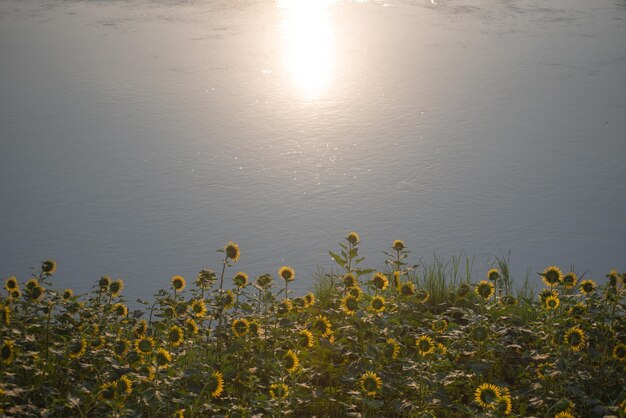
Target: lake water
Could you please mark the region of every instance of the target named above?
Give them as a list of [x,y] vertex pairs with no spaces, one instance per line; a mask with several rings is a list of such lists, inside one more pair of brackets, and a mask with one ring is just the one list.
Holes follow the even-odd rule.
[[307,290],[315,268],[332,266],[327,252],[352,229],[360,232],[369,266],[383,268],[383,251],[395,238],[404,239],[414,260],[463,252],[476,257],[475,271],[482,276],[496,255],[512,251],[512,268],[518,279],[554,263],[565,269],[572,265],[598,279],[613,267],[626,271],[626,0],[456,0],[379,2],[318,0],[192,1],[1,1],[0,10],[0,277],[16,274],[21,280],[46,257],[58,260],[58,285],[85,292],[103,273],[126,279],[128,297],[148,297],[177,273],[191,280],[202,267],[219,268],[220,255],[214,252],[230,240],[238,242],[243,254],[236,268],[255,276],[289,263],[298,270],[297,291]]

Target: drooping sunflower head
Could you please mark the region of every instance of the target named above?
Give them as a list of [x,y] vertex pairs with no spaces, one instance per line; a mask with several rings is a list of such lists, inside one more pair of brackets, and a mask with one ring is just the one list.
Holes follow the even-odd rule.
[[372,282],[375,288],[379,290],[384,290],[387,288],[389,283],[387,277],[383,274],[384,273],[376,272],[373,277]]
[[182,328],[176,325],[172,325],[169,330],[167,335],[169,343],[174,347],[178,347],[179,346],[183,343],[184,339],[184,334]]
[[0,360],[3,364],[8,365],[12,363],[15,357],[15,353],[14,342],[9,339],[5,339],[0,349]]
[[147,332],[147,322],[144,320],[140,320],[137,324],[134,329],[134,334],[138,337],[145,335]]
[[355,298],[358,300],[360,300],[363,292],[361,288],[359,286],[356,286],[348,288],[347,287],[346,294]]
[[340,307],[341,311],[342,311],[348,315],[354,315],[359,309],[358,299],[357,299],[352,296],[349,295],[342,298]]
[[62,297],[64,300],[68,300],[72,298],[74,294],[73,290],[71,289],[67,289],[62,292]]
[[486,280],[481,281],[475,285],[475,292],[477,295],[485,300],[490,299],[493,295],[495,293],[495,289],[494,284]]
[[216,280],[216,274],[213,270],[207,269],[202,269],[198,274],[196,280],[196,284],[199,288],[206,289],[210,288],[214,284]]
[[581,282],[580,286],[580,290],[583,294],[588,295],[592,294],[596,289],[596,283],[592,280],[588,279],[590,280],[585,280]]
[[401,284],[399,290],[400,295],[406,297],[411,296],[415,294],[415,287],[413,282],[408,281]]
[[182,276],[178,275],[174,275],[171,279],[171,284],[175,291],[181,291],[185,288],[186,284],[185,280]]
[[283,383],[274,383],[270,385],[269,392],[271,398],[274,399],[283,399],[287,397],[289,392],[287,385]]
[[132,382],[128,376],[124,375],[117,380],[116,384],[118,393],[125,395],[128,395],[132,393]]
[[426,335],[422,335],[416,339],[415,344],[418,352],[421,356],[425,356],[433,353],[435,349],[435,344],[434,340],[430,337]]
[[303,297],[305,301],[305,306],[303,307],[307,308],[311,307],[314,305],[316,300],[315,295],[311,292],[309,292]]
[[41,268],[42,272],[47,275],[51,275],[54,274],[57,268],[57,264],[55,260],[47,260],[43,262],[42,261]]
[[249,323],[246,319],[242,318],[237,319],[233,320],[231,327],[233,332],[235,336],[240,337],[241,337],[247,334],[249,330]]
[[161,368],[167,368],[172,361],[172,359],[171,354],[165,349],[163,348],[159,348],[156,352],[155,358],[157,366]]
[[154,339],[145,335],[141,335],[135,342],[135,349],[141,354],[148,354],[152,353],[153,349],[154,349],[155,343]]
[[225,254],[226,253],[227,258],[228,258],[234,262],[238,261],[240,257],[240,250],[237,244],[231,241],[230,241],[225,245],[224,250]]
[[207,308],[205,303],[204,300],[200,299],[196,299],[191,302],[190,308],[191,307],[192,314],[197,318],[202,318],[206,315],[207,311]]
[[124,282],[121,278],[110,283],[109,290],[111,292],[111,296],[114,297],[118,297],[121,293],[124,288]]
[[494,269],[490,269],[487,273],[487,279],[493,282],[496,281],[500,278],[500,273],[497,269],[493,268]]
[[245,287],[248,283],[248,276],[246,273],[242,272],[237,272],[234,277],[233,280],[234,285],[241,289],[241,288]]
[[224,388],[224,383],[223,374],[218,371],[213,371],[209,378],[208,387],[209,392],[212,398],[219,398],[223,392]]
[[298,332],[298,339],[297,341],[299,346],[303,348],[311,348],[313,345],[314,340],[313,338],[313,334],[309,331],[305,329]]
[[277,312],[282,315],[286,314],[292,311],[293,309],[293,302],[289,299],[283,299],[278,303],[277,308]]
[[299,360],[297,354],[292,350],[288,350],[286,354],[283,357],[284,366],[286,371],[290,373],[291,373],[295,372],[298,368],[299,364]]
[[318,315],[313,323],[313,324],[312,328],[316,331],[320,333],[324,337],[331,334],[332,332],[331,328],[331,324],[327,317],[323,315]]
[[273,280],[273,279],[272,275],[266,273],[262,275],[257,278],[256,283],[259,287],[263,289],[267,289],[271,287]]
[[405,247],[405,245],[403,241],[401,240],[394,240],[392,246],[392,248],[396,251],[402,251]]
[[102,291],[108,290],[109,287],[111,283],[111,279],[110,276],[106,275],[100,278],[98,282],[98,285]]
[[234,306],[236,299],[235,295],[234,294],[231,290],[228,290],[222,294],[221,299],[222,306],[224,310],[226,310],[230,309]]
[[542,276],[542,280],[546,286],[552,287],[556,286],[561,283],[563,278],[563,274],[559,267],[553,266],[548,266],[540,275]]
[[260,331],[260,327],[259,323],[255,320],[251,320],[250,322],[249,320],[249,334],[252,336],[258,336]]
[[496,409],[501,396],[500,388],[495,385],[487,383],[484,383],[476,389],[474,394],[476,403],[480,406],[486,409]]
[[560,301],[558,297],[552,296],[548,296],[550,297],[547,297],[544,303],[545,309],[549,311],[552,310],[556,310],[560,305]]
[[348,273],[343,276],[343,283],[346,288],[349,288],[357,286],[357,280],[356,276],[352,273]]
[[376,396],[378,392],[382,389],[382,381],[380,377],[374,372],[368,371],[361,375],[359,380],[360,386],[362,390],[367,396],[372,397]]
[[288,266],[282,266],[278,271],[278,276],[280,277],[287,282],[291,282],[291,281],[295,280],[295,271],[292,267]]
[[383,312],[385,309],[385,299],[381,296],[375,296],[371,299],[371,303],[370,306],[373,311],[378,312]]
[[577,274],[573,272],[569,272],[563,276],[562,282],[563,286],[567,289],[569,289],[573,288],[577,284],[578,280]]
[[121,303],[117,303],[113,305],[113,311],[117,316],[121,316],[124,317],[128,315],[128,310],[127,306]]
[[398,356],[400,351],[400,347],[397,341],[392,338],[386,339],[386,341],[384,346],[382,350],[383,357],[388,361],[395,360]]
[[427,303],[430,299],[430,294],[427,290],[423,289],[421,289],[416,292],[416,298],[419,303]]
[[350,232],[347,236],[346,239],[351,245],[355,245],[359,243],[360,242],[360,238],[358,234],[357,233],[353,231],[354,232]]
[[19,288],[19,286],[17,280],[15,276],[11,276],[7,278],[5,282],[5,289],[11,292]]
[[585,334],[583,330],[577,326],[576,326],[569,329],[566,333],[564,338],[565,344],[569,347],[574,351],[578,351],[582,348],[585,343]]
[[186,330],[188,335],[194,335],[198,334],[199,328],[195,320],[190,318],[185,321],[185,328]]
[[614,358],[620,362],[626,362],[626,344],[622,343],[619,343],[614,346],[612,353],[613,358]]
[[68,355],[70,359],[77,359],[81,357],[85,354],[87,346],[86,339],[82,338],[78,341],[76,341],[69,346],[69,351]]

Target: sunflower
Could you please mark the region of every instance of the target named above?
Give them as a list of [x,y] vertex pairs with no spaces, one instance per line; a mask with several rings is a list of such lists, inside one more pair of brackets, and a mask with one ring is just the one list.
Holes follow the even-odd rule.
[[9,306],[0,304],[0,322],[5,325],[10,325],[11,321],[11,311]]
[[620,276],[617,270],[611,270],[610,272],[606,274],[606,276],[609,280],[609,286],[614,287],[616,287],[618,282],[618,279]]
[[55,260],[47,260],[43,262],[42,263],[41,268],[43,273],[47,275],[51,275],[55,273],[57,266],[57,264]]
[[124,358],[128,352],[130,348],[130,343],[126,340],[117,340],[113,345],[113,351],[117,358],[120,359]]
[[[35,301],[40,301],[43,297],[45,293],[45,289],[40,285],[37,283],[35,284],[27,287],[25,291],[28,298]],[[30,284],[33,281],[29,281]]]
[[349,288],[357,286],[357,277],[352,273],[348,273],[343,276],[343,283],[346,288]]
[[376,289],[381,290],[385,290],[388,286],[389,283],[387,277],[383,274],[379,272],[376,272],[373,277],[372,282],[376,288]]
[[485,300],[486,300],[492,297],[495,292],[495,289],[494,284],[486,280],[481,281],[475,285],[475,293],[479,296]]
[[430,293],[426,290],[420,289],[422,290],[417,291],[416,294],[416,298],[418,302],[423,303],[427,303],[430,298]]
[[554,364],[545,362],[538,365],[535,370],[535,373],[539,379],[544,380],[548,379],[554,371]]
[[216,275],[214,271],[209,269],[203,269],[197,274],[196,281],[196,286],[203,289],[207,289],[211,287],[216,280]]
[[0,359],[4,365],[8,365],[12,363],[15,357],[14,342],[9,339],[5,339],[2,346],[0,348]]
[[572,288],[577,284],[578,280],[577,274],[573,272],[569,272],[563,276],[562,282],[563,286],[567,289],[571,289]]
[[374,296],[371,301],[370,308],[376,312],[383,312],[385,309],[385,299],[381,296]]
[[298,332],[297,344],[301,347],[304,348],[309,348],[313,346],[313,334],[309,331],[305,329]]
[[553,297],[557,298],[559,297],[559,293],[555,290],[548,288],[544,288],[539,292],[538,296],[540,300],[544,305],[546,300],[549,297]]
[[372,397],[376,396],[378,392],[382,389],[382,381],[380,377],[374,372],[368,371],[361,375],[359,381],[362,391],[366,393],[366,395]]
[[196,299],[191,302],[191,310],[193,314],[196,318],[202,318],[206,315],[207,311],[206,305],[203,299]]
[[172,417],[175,418],[183,418],[186,416],[184,415],[185,409],[179,409],[174,413]]
[[171,326],[168,332],[168,340],[172,345],[173,347],[177,347],[181,345],[184,340],[183,331],[179,326],[175,325]]
[[476,403],[478,403],[482,407],[486,409],[495,409],[497,406],[501,397],[501,392],[500,388],[492,384],[484,383],[476,389],[474,394]]
[[124,288],[125,287],[124,282],[122,279],[118,279],[110,283],[109,290],[111,292],[111,296],[114,297],[118,297],[121,293]]
[[154,338],[142,335],[135,341],[134,345],[136,350],[141,354],[149,354],[153,351],[155,344]]
[[254,336],[258,336],[259,335],[260,327],[259,323],[256,321],[249,321],[249,331],[250,335]]
[[278,276],[280,277],[287,282],[291,282],[291,281],[295,280],[295,271],[292,267],[288,266],[282,266],[278,271]]
[[241,319],[237,319],[233,320],[231,327],[233,332],[237,337],[241,337],[247,334],[249,330],[249,323],[246,319],[240,318]]
[[297,354],[292,350],[288,350],[286,354],[283,356],[284,366],[286,371],[290,373],[292,373],[296,371],[299,366],[299,360]]
[[180,302],[182,303],[176,303],[174,308],[177,316],[180,317],[185,317],[187,314],[188,305],[184,302]]
[[357,233],[353,231],[354,232],[350,232],[347,236],[346,239],[351,245],[355,245],[359,243],[360,242],[360,238],[358,234]]
[[542,276],[542,280],[547,287],[553,287],[557,285],[562,282],[563,278],[563,273],[558,267],[554,266],[550,266],[545,269],[540,275]]
[[622,343],[617,343],[619,344],[616,344],[612,351],[612,357],[621,362],[625,362],[626,360],[626,344]]
[[225,245],[224,250],[225,254],[226,253],[227,258],[231,259],[233,262],[237,262],[239,260],[240,256],[240,252],[239,248],[237,244],[231,241],[230,241]]
[[113,401],[116,397],[116,383],[114,382],[109,382],[104,384],[100,387],[100,389],[99,398],[103,401]]
[[504,415],[510,415],[512,411],[512,401],[511,396],[507,388],[500,388],[501,392],[502,392],[500,397],[494,409],[498,412]]
[[349,295],[344,297],[341,301],[340,309],[345,313],[348,315],[354,315],[359,309],[358,303],[358,299],[357,299],[352,296]]
[[199,329],[197,323],[192,319],[190,318],[185,321],[185,327],[188,335],[195,335],[198,333]]
[[448,321],[444,318],[439,318],[437,319],[432,321],[431,326],[431,328],[434,332],[441,333],[445,332],[448,326]]
[[405,247],[405,245],[403,241],[401,240],[394,240],[392,246],[393,249],[397,251],[402,251]]
[[392,338],[386,339],[386,341],[382,351],[383,356],[389,361],[395,360],[398,356],[400,351],[400,347],[396,340]]
[[91,340],[90,344],[93,349],[97,350],[103,347],[105,343],[105,340],[103,336],[97,335],[96,334]]
[[555,310],[559,307],[560,303],[560,301],[558,297],[551,296],[545,299],[545,306],[546,310]]
[[172,286],[175,290],[176,291],[181,291],[185,288],[186,284],[185,280],[182,276],[178,275],[174,275],[171,279]]
[[128,314],[128,310],[127,306],[121,303],[117,303],[113,305],[113,310],[117,316],[127,316]]
[[512,306],[517,304],[519,302],[518,301],[514,296],[510,295],[504,295],[501,300],[501,303],[506,306]]
[[82,338],[78,341],[77,341],[70,345],[69,350],[69,355],[68,355],[70,359],[77,359],[83,356],[86,352],[87,344],[85,339],[83,338]]
[[5,289],[10,292],[15,291],[13,290],[18,289],[18,284],[17,280],[15,276],[11,276],[5,280]]
[[500,277],[500,273],[497,269],[493,268],[494,269],[490,269],[487,273],[487,278],[491,281],[497,281]]
[[278,304],[277,308],[277,312],[280,314],[286,314],[292,311],[293,309],[293,304],[291,300],[289,299],[282,299]]
[[267,289],[272,286],[273,279],[272,275],[268,274],[264,274],[260,276],[259,276],[256,281],[257,285],[263,289]]
[[393,274],[393,287],[398,290],[400,290],[399,289],[401,285],[400,279],[401,273],[400,271],[394,271]]
[[568,411],[564,411],[557,413],[555,416],[555,418],[575,418],[575,416],[571,413]]
[[595,291],[596,289],[596,283],[592,280],[585,280],[581,282],[580,286],[580,290],[583,294],[588,295]]
[[222,305],[224,310],[228,310],[232,308],[233,307],[236,300],[234,293],[230,290],[228,290],[222,295],[221,299]]
[[244,287],[248,284],[248,276],[246,273],[242,272],[237,272],[234,277],[233,279],[233,283],[240,289]]
[[327,317],[323,315],[318,315],[313,324],[312,328],[317,331],[324,337],[328,336],[328,335],[332,334],[331,325],[331,324]]
[[119,393],[127,395],[132,393],[132,381],[126,376],[121,376],[117,381],[117,387],[118,393]]
[[224,383],[223,374],[218,371],[213,371],[210,376],[208,384],[208,389],[210,394],[212,398],[219,398],[223,392],[224,388]]
[[270,385],[269,392],[271,398],[274,399],[283,399],[287,397],[289,392],[287,385],[283,383],[274,383]]
[[73,290],[71,289],[67,289],[62,293],[62,297],[64,300],[68,300],[72,298],[74,294]]
[[466,283],[462,283],[457,290],[457,295],[459,298],[463,298],[467,296],[469,293],[471,289],[471,287]]
[[435,350],[435,353],[442,356],[446,355],[448,351],[445,345],[441,343],[437,343]]
[[316,300],[315,295],[311,292],[309,292],[303,297],[305,301],[305,308],[307,308],[312,307],[315,303]]
[[430,337],[425,335],[422,335],[416,339],[415,343],[418,352],[421,356],[425,356],[434,352],[435,350],[435,344],[434,340]]
[[351,287],[347,289],[346,294],[347,292],[347,295],[351,296],[357,299],[358,300],[360,300],[361,297],[363,292],[361,288],[357,286],[353,287]]
[[575,352],[581,349],[585,342],[585,335],[584,331],[577,326],[576,326],[569,329],[565,335],[565,341],[568,346]]
[[400,285],[399,292],[401,296],[411,296],[415,294],[415,287],[413,283],[414,282],[405,282]]
[[138,322],[134,329],[135,335],[138,337],[145,335],[147,332],[147,322],[144,320],[140,320],[142,321]]
[[98,282],[98,285],[102,291],[107,290],[109,287],[111,283],[111,279],[110,276],[106,276],[106,275],[100,278]]
[[156,353],[155,359],[158,367],[162,368],[166,368],[172,362],[172,358],[170,353],[168,351],[163,348],[159,348]]

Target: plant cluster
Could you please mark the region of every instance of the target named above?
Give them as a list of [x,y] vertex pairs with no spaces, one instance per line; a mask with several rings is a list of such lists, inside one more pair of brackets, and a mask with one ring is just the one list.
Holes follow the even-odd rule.
[[365,259],[359,255],[360,236],[352,231],[330,256],[339,268],[332,273],[319,273],[313,291],[296,298],[288,288],[297,277],[294,267],[280,266],[276,275],[264,274],[252,279],[244,272],[232,271],[242,252],[232,241],[219,250],[224,255],[217,273],[207,268],[199,272],[192,286],[181,276],[172,276],[169,288],[160,291],[140,309],[130,311],[123,295],[124,281],[102,276],[88,295],[75,295],[72,290],[57,291],[52,283],[57,264],[51,260],[43,262],[39,271],[24,284],[9,276],[0,303],[0,407],[6,416],[139,416],[143,417],[268,416],[418,416],[430,417],[501,416],[582,417],[612,415],[626,418],[626,336],[624,275],[612,270],[602,285],[551,265],[539,274],[545,286],[536,297],[526,290],[514,292],[505,260],[498,260],[497,267],[489,270],[483,280],[472,280],[469,260],[464,274],[459,273],[460,258],[453,258],[451,265],[437,261],[423,266],[408,264],[409,252],[402,240],[393,241],[382,272],[361,267]]

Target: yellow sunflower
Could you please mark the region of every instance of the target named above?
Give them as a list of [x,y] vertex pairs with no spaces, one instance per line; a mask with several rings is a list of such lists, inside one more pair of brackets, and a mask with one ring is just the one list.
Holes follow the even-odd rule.
[[288,350],[286,354],[283,356],[284,366],[286,371],[290,373],[294,372],[298,369],[299,365],[299,360],[297,354],[292,350]]
[[103,276],[99,279],[98,284],[101,290],[103,291],[108,289],[111,283],[111,279],[110,276],[104,275],[106,276]]
[[392,246],[393,249],[397,251],[402,251],[405,247],[405,245],[403,241],[401,240],[394,240]]
[[417,291],[416,294],[416,298],[419,303],[425,303],[429,301],[430,297],[430,293],[426,290],[420,289],[422,290]]
[[331,324],[329,320],[326,316],[322,315],[318,315],[313,323],[313,324],[312,328],[317,331],[324,337],[328,336],[328,335],[332,334],[331,325]]
[[190,318],[185,321],[185,327],[188,335],[194,335],[198,334],[199,328],[195,320],[194,320]]
[[554,364],[545,362],[538,365],[535,370],[535,373],[539,379],[544,380],[545,380],[551,377],[551,376],[554,371]]
[[498,412],[504,415],[510,415],[512,411],[512,399],[510,394],[507,388],[500,388],[501,391],[501,395],[494,409]]
[[546,310],[555,310],[559,307],[560,303],[560,301],[558,297],[551,296],[545,299],[545,306]]
[[475,291],[476,295],[477,295],[485,300],[490,299],[493,295],[495,293],[495,289],[494,284],[486,280],[481,281],[475,285]]
[[68,300],[72,298],[74,294],[73,290],[71,289],[67,289],[62,293],[62,297],[64,300]]
[[392,338],[387,339],[383,348],[382,353],[385,359],[389,361],[395,360],[398,356],[400,351],[400,347],[396,340]]
[[193,314],[196,318],[202,318],[206,315],[207,311],[206,305],[203,299],[196,299],[191,302],[191,310]]
[[305,308],[307,308],[312,307],[315,303],[316,300],[315,295],[311,292],[309,292],[303,297],[305,301]]
[[237,262],[239,260],[240,256],[240,250],[237,244],[231,241],[230,241],[225,245],[224,250],[225,254],[226,253],[227,258],[231,259],[233,262]]
[[414,282],[405,282],[400,285],[399,292],[401,296],[411,296],[415,294],[415,287],[413,283]]
[[157,366],[161,368],[167,368],[172,361],[172,359],[171,355],[167,350],[163,348],[159,348],[156,352],[156,354],[155,358]]
[[575,418],[575,416],[571,413],[568,411],[564,411],[557,413],[555,416],[555,418]]
[[616,344],[612,351],[612,357],[621,362],[625,362],[626,360],[626,344],[622,343],[617,343],[619,344]]
[[303,348],[309,348],[313,346],[313,335],[310,331],[306,330],[301,330],[298,334],[298,345]]
[[55,260],[47,260],[43,262],[42,263],[41,268],[43,273],[47,275],[51,275],[54,274],[57,268],[57,264]]
[[580,286],[580,290],[583,294],[588,295],[592,293],[596,290],[596,283],[592,280],[588,279],[590,280],[585,280],[581,282]]
[[116,382],[110,382],[103,384],[100,388],[99,398],[103,401],[113,401],[116,397]]
[[121,303],[115,303],[112,308],[116,315],[120,316],[124,316],[124,317],[128,315],[128,310],[127,306]]
[[2,346],[0,348],[0,359],[4,365],[8,365],[12,363],[15,357],[15,353],[14,342],[9,339],[5,339]]
[[574,288],[578,281],[578,279],[577,275],[573,272],[569,272],[563,276],[562,283],[565,288],[568,289]]
[[538,296],[541,302],[545,304],[545,300],[549,297],[553,297],[557,298],[559,297],[559,293],[555,290],[548,288],[544,288],[539,292]]
[[138,337],[145,335],[147,332],[147,322],[144,320],[140,320],[137,324],[134,329],[135,335]]
[[142,335],[135,341],[134,345],[136,350],[141,354],[148,354],[152,353],[153,349],[154,349],[155,343],[154,339],[145,335]]
[[282,299],[278,304],[277,308],[277,312],[280,314],[286,314],[292,311],[293,309],[293,304],[291,300],[289,299]]
[[222,305],[224,310],[228,310],[232,308],[233,307],[236,300],[234,293],[230,290],[228,290],[222,295],[221,299]]
[[376,396],[378,392],[382,389],[382,381],[380,377],[374,372],[368,371],[361,375],[359,381],[362,391],[366,393],[367,396],[372,397]]
[[554,266],[550,266],[545,269],[540,275],[542,276],[542,280],[546,286],[551,287],[556,286],[562,282],[563,278],[563,273],[558,267]]
[[442,334],[441,333],[445,332],[448,326],[448,321],[444,318],[439,318],[437,319],[432,321],[431,325],[431,329],[435,332]]
[[83,338],[82,338],[78,341],[77,341],[70,345],[69,349],[69,353],[68,355],[70,359],[77,359],[83,356],[86,352],[87,344],[85,339]]
[[186,284],[185,280],[182,276],[178,275],[174,275],[171,279],[171,284],[175,291],[181,291],[185,288]]
[[19,286],[17,280],[15,276],[11,276],[5,280],[5,289],[10,292],[11,292],[19,288]]
[[287,282],[291,282],[291,281],[295,280],[295,271],[292,267],[288,266],[282,266],[278,271],[278,276],[280,277]]
[[425,335],[422,335],[416,339],[415,345],[416,345],[418,353],[422,356],[427,356],[425,355],[432,354],[435,350],[435,344],[434,340],[430,337]]
[[237,319],[233,320],[232,325],[232,330],[235,336],[240,337],[241,337],[247,334],[249,330],[249,323],[246,319],[240,318],[241,319]]
[[172,325],[169,330],[168,335],[168,340],[173,347],[177,347],[181,345],[184,342],[183,329],[176,325]]
[[387,277],[383,274],[384,273],[376,272],[373,277],[372,282],[375,288],[379,290],[384,290],[387,288],[389,283]]
[[496,409],[496,408],[501,397],[501,393],[500,388],[495,385],[487,383],[484,383],[476,389],[474,394],[476,403],[482,407],[486,409]]
[[122,394],[127,395],[132,393],[132,381],[126,376],[122,376],[117,380],[116,384],[118,393]]
[[581,349],[585,342],[585,334],[583,330],[577,326],[576,326],[569,329],[565,335],[565,343],[575,352]]
[[118,359],[121,359],[125,357],[128,352],[130,348],[130,343],[126,340],[117,340],[113,345],[113,351],[115,355]]
[[354,232],[350,232],[347,236],[346,239],[351,245],[355,245],[359,243],[360,242],[360,238],[358,234],[357,233],[353,231]]
[[343,276],[343,283],[346,288],[349,288],[357,286],[357,277],[352,273],[348,273]]
[[374,296],[371,301],[370,308],[376,312],[383,312],[385,309],[385,299],[381,296]]
[[111,297],[115,297],[119,296],[124,288],[124,281],[121,279],[120,279],[113,281],[110,285],[109,290],[111,293]]
[[348,315],[354,315],[359,309],[358,303],[358,299],[357,299],[352,296],[349,295],[344,297],[341,301],[340,309],[345,313]]
[[234,277],[233,279],[233,283],[240,289],[244,287],[248,284],[248,276],[246,273],[242,272],[237,272]]
[[1,323],[8,326],[11,322],[11,311],[9,306],[0,304],[0,323]]
[[490,269],[487,273],[487,278],[491,281],[497,281],[500,277],[500,273],[497,269],[493,268],[494,269]]
[[212,398],[219,398],[223,392],[224,388],[224,383],[223,374],[218,371],[213,371],[210,376],[208,384],[208,389],[210,394]]
[[357,286],[355,286],[353,287],[347,288],[346,293],[346,294],[355,298],[359,301],[361,297],[363,292],[361,288]]
[[283,399],[287,397],[289,392],[287,385],[283,383],[274,383],[270,385],[269,392],[271,398],[274,399]]

